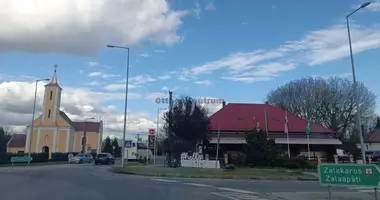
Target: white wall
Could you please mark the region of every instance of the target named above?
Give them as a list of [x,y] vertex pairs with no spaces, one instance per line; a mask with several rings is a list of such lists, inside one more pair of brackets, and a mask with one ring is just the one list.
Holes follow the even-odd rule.
[[[364,143],[364,147],[366,151],[380,151],[380,143]],[[361,146],[359,142],[357,145],[357,146],[360,150],[361,148]]]

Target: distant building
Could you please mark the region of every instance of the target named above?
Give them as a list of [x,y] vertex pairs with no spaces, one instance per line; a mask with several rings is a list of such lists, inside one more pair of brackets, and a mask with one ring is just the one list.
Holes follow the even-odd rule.
[[14,153],[24,153],[25,150],[26,134],[13,134],[9,141],[8,140],[7,147],[7,152]]
[[[369,153],[372,152],[376,151],[380,151],[380,128],[376,128],[376,129],[372,131],[364,136],[364,145],[365,151]],[[359,143],[358,142],[357,146],[360,150],[361,148],[361,144]]]
[[[25,152],[29,152],[29,148],[33,152],[44,152],[48,153],[57,152],[80,152],[82,148],[82,140],[85,130],[87,132],[86,152],[100,152],[103,127],[102,121],[96,122],[84,122],[85,120],[78,122],[73,122],[64,112],[60,110],[62,88],[58,85],[56,70],[54,70],[54,74],[50,82],[45,87],[43,106],[43,112],[33,123],[34,126],[32,134],[30,125],[27,126],[27,131],[25,145]],[[12,139],[10,144],[14,144]],[[18,137],[17,135],[14,139]]]
[[[250,132],[253,128],[258,127],[267,132],[269,138],[273,139],[275,143],[280,145],[287,149],[288,140],[285,131],[285,117],[287,114],[288,124],[288,131],[291,156],[302,155],[307,156],[307,146],[308,142],[306,132],[307,121],[291,113],[285,111],[280,108],[275,107],[268,104],[255,104],[233,103],[227,104],[223,103],[223,107],[210,117],[211,128],[210,139],[209,152],[215,155],[218,135],[218,130],[220,130],[220,150],[219,155],[222,156],[224,152],[232,150],[237,151],[244,151],[242,144],[246,143],[246,133]],[[332,137],[333,131],[318,124],[310,123],[311,131],[309,137],[311,157],[315,158],[318,156],[329,159],[336,153],[336,145],[343,144],[340,140]]]

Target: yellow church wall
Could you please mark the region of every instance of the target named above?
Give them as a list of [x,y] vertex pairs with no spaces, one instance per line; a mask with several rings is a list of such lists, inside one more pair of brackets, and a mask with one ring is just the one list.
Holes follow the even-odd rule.
[[66,152],[66,145],[67,137],[66,139],[67,135],[67,131],[65,130],[60,130],[58,134],[58,139],[57,146],[58,144],[57,151],[58,152]]
[[39,147],[38,151],[40,152],[42,151],[42,147],[47,146],[49,147],[49,152],[51,152],[53,151],[54,137],[54,131],[53,129],[51,130],[40,130],[40,134]]
[[[98,134],[100,133],[94,132],[87,132],[86,136],[87,138],[86,143],[86,152],[90,152],[88,151],[88,147],[90,147],[93,149],[97,149],[98,145]],[[84,134],[84,132],[75,131],[75,150],[76,152],[80,152],[82,150],[82,146],[81,144],[82,138]]]
[[[31,152],[38,152],[38,150],[36,148],[37,139],[38,135],[37,137],[38,132],[35,127],[33,131],[31,145],[32,145],[31,148]],[[25,141],[28,142],[30,141]]]
[[9,148],[11,147],[7,147],[7,152],[10,153],[20,153],[25,152],[25,148],[21,147],[17,148],[13,147]]
[[59,116],[57,118],[56,124],[59,126],[70,126],[68,122],[65,120],[58,114]]
[[[45,123],[51,123],[48,125],[53,125],[54,121],[54,113],[55,103],[56,93],[58,89],[56,87],[52,88],[50,87],[46,87],[45,90],[44,100],[45,104],[45,108],[47,108],[43,111],[46,113],[43,113],[44,118],[43,121]],[[50,111],[50,118],[49,115],[49,109]],[[52,90],[52,95],[50,95],[50,94]],[[51,100],[50,98],[51,96]]]
[[34,123],[34,126],[41,126],[42,124],[42,115],[41,115],[34,121],[33,125]]

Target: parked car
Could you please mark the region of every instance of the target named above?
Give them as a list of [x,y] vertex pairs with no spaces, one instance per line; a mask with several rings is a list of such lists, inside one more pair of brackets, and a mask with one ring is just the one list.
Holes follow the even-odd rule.
[[95,164],[114,164],[115,162],[115,157],[114,157],[109,153],[101,153],[97,155],[95,159]]
[[93,159],[93,156],[91,154],[87,153],[85,154],[81,153],[76,155],[70,159],[69,158],[69,162],[70,164],[75,163],[79,164],[84,163],[91,163]]
[[371,157],[372,159],[372,161],[376,162],[380,161],[380,151],[377,151],[373,152]]

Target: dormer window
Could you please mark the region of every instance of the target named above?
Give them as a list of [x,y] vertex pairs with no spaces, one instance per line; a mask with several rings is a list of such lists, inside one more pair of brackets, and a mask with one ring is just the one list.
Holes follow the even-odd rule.
[[50,100],[52,100],[53,91],[50,91]]

